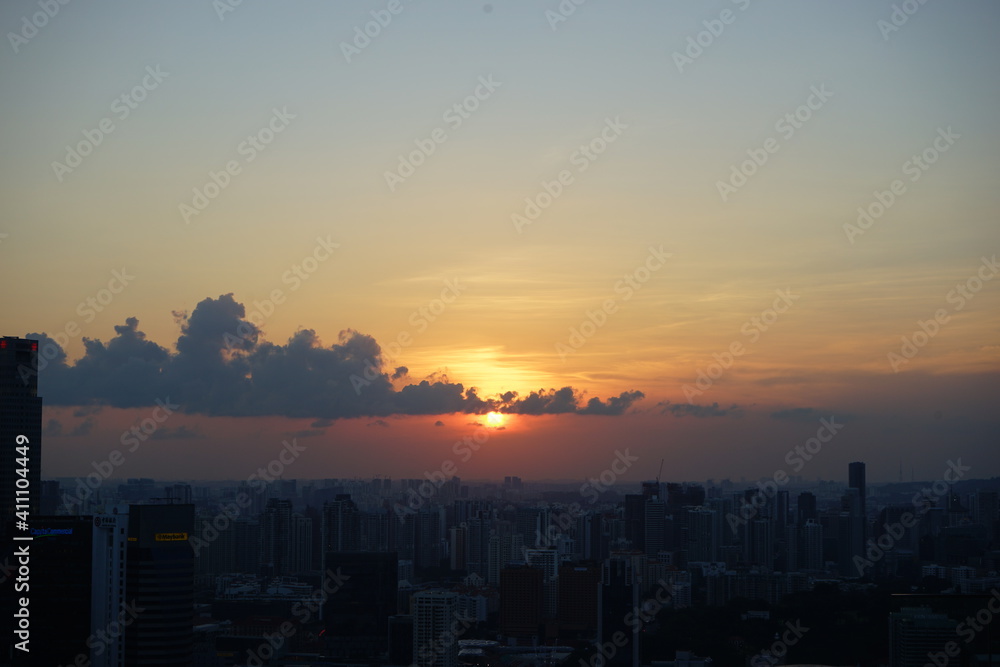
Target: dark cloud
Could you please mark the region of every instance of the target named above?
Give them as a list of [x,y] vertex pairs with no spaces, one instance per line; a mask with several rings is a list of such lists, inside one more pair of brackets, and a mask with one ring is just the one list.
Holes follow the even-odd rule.
[[700,418],[727,417],[725,416],[738,417],[742,416],[743,412],[742,408],[738,404],[733,404],[727,408],[721,408],[717,402],[710,405],[701,405],[685,403],[676,403],[664,402],[661,412],[670,414],[676,417],[694,416]]
[[437,420],[436,422],[435,420],[434,426],[436,426],[440,427],[445,425],[443,421],[439,420]]
[[202,300],[192,312],[173,313],[181,331],[173,352],[147,339],[136,318],[128,318],[108,343],[84,338],[85,355],[71,366],[63,350],[45,334],[27,334],[40,342],[39,391],[49,405],[78,405],[82,416],[105,405],[124,408],[154,405],[157,399],[179,404],[184,412],[224,416],[276,415],[314,420],[312,428],[326,428],[337,418],[456,413],[480,414],[494,410],[517,414],[622,415],[644,394],[630,390],[605,401],[593,397],[583,406],[583,398],[571,387],[534,391],[521,398],[513,391],[494,398],[480,397],[475,388],[452,382],[444,373],[435,373],[418,383],[396,389],[391,382],[407,375],[406,366],[383,368],[380,346],[373,337],[348,329],[340,332],[337,342],[326,347],[312,329],[300,329],[283,345],[265,341],[258,328],[245,319],[246,309],[229,294]]
[[376,427],[389,428],[390,424],[383,419],[378,419],[374,421],[367,424],[368,427]]
[[73,411],[73,417],[83,417],[98,414],[103,410],[102,406],[96,405],[90,405],[86,406],[82,406]]
[[201,438],[205,436],[188,427],[183,425],[176,428],[159,427],[151,434],[150,438],[155,440],[178,439],[188,439]]
[[825,415],[821,415],[818,411],[813,408],[807,407],[801,407],[781,410],[771,413],[771,418],[778,420],[795,422],[814,421]]
[[61,436],[63,432],[63,428],[61,422],[53,418],[49,418],[43,428],[43,436],[55,437],[56,436]]
[[77,425],[69,434],[72,437],[80,437],[89,435],[94,427],[94,421],[88,417],[87,419]]

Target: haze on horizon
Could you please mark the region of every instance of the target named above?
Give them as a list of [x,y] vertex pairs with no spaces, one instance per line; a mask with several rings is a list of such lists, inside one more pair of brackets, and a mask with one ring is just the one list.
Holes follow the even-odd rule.
[[[67,4],[37,21],[38,2],[5,3],[0,12],[7,43],[0,65],[4,99],[0,265],[6,285],[0,335],[35,336],[50,355],[38,381],[45,403],[44,477],[81,477],[116,449],[125,453],[115,477],[241,478],[270,461],[290,437],[307,446],[290,477],[421,476],[451,460],[464,478],[580,479],[597,476],[626,447],[639,458],[621,479],[649,479],[665,457],[664,479],[756,479],[783,470],[811,479],[843,479],[849,461],[866,460],[870,480],[938,479],[950,459],[961,457],[975,478],[996,477],[1000,354],[997,91],[1000,7],[984,3],[943,3],[843,2],[582,3],[486,2],[231,3],[221,0],[137,6],[133,3]],[[787,459],[822,427],[821,418],[844,425],[799,471]],[[152,418],[155,427],[132,449],[127,434]],[[484,442],[466,459],[457,444],[478,433]]]

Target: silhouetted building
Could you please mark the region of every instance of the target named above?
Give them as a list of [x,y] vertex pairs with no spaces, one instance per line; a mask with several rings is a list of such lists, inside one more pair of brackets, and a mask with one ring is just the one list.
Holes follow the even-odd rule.
[[388,649],[388,618],[397,614],[398,561],[396,553],[352,552],[329,552],[326,556],[326,569],[342,577],[343,581],[339,589],[328,597],[324,605],[323,617],[326,623],[327,645],[330,656],[340,660],[369,659],[385,654]]
[[522,564],[500,569],[500,595],[499,630],[501,634],[512,637],[527,638],[540,636],[543,607],[543,586],[544,574],[541,569]]
[[463,626],[459,620],[458,609],[458,594],[450,591],[423,591],[413,596],[413,656],[415,667],[458,667],[458,636]]
[[601,570],[596,564],[564,565],[559,569],[559,594],[558,617],[560,637],[566,640],[584,639],[591,641],[596,639],[599,617],[599,588],[601,580]]
[[[91,615],[92,632],[102,632],[110,639],[101,642],[101,649],[92,649],[91,657],[94,667],[129,667],[136,665],[186,666],[191,664],[193,648],[194,560],[192,547],[188,541],[194,525],[194,505],[117,505],[110,514],[94,516]],[[121,627],[125,630],[116,635],[114,630]]]

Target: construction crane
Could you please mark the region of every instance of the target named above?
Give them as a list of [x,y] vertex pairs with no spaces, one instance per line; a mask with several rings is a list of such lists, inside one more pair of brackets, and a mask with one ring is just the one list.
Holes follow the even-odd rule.
[[664,460],[665,459],[661,458],[661,462],[659,468],[658,475],[657,473],[656,480],[658,486],[660,482],[660,476],[661,476]]

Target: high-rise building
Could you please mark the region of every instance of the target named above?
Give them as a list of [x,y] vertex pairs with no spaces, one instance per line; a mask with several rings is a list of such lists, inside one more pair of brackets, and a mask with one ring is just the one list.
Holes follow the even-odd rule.
[[[429,590],[420,592],[413,596],[413,658],[415,667],[458,667],[458,648],[457,637],[452,637],[458,616],[458,594],[450,591]],[[458,628],[462,627],[462,623],[457,623]]]
[[[91,630],[97,637],[100,632],[109,639],[100,643],[100,649],[92,646],[90,658],[94,667],[126,667],[149,664],[168,666],[190,665],[193,659],[194,553],[188,540],[194,526],[194,505],[126,505],[115,506],[111,513],[94,516],[92,564]],[[113,630],[122,626],[125,630],[116,634]]]
[[579,565],[562,565],[559,574],[559,593],[558,620],[560,636],[564,641],[572,641],[581,639],[591,641],[595,640],[598,626],[599,608],[598,604],[601,569],[595,564]]
[[[0,562],[15,562],[13,536],[24,536],[33,515],[39,514],[42,489],[40,481],[41,450],[42,400],[37,394],[38,378],[38,341],[11,337],[1,337],[0,342]],[[3,624],[3,635],[0,639],[0,664],[18,653],[14,645],[14,601],[19,598],[14,591],[15,577],[6,576],[0,584],[0,612],[5,620]],[[20,527],[14,521],[26,518],[26,525]],[[15,512],[23,512],[19,518],[15,520]]]
[[91,590],[92,538],[93,522],[91,516],[34,516],[31,525],[31,555],[30,608],[32,627],[30,663],[38,665],[77,665],[78,656],[90,657],[87,640],[91,635]]
[[525,558],[529,566],[543,570],[543,618],[548,619],[553,619],[557,616],[558,604],[558,593],[559,553],[554,549],[524,549]]
[[862,529],[861,539],[863,543],[867,538],[867,528],[868,520],[866,500],[866,467],[864,462],[851,462],[849,465],[849,473],[848,486],[853,489],[857,489],[860,500],[860,510]]
[[526,638],[539,636],[543,606],[543,583],[544,575],[541,569],[522,564],[513,564],[500,570],[500,595],[499,628],[500,633],[512,637]]
[[398,562],[396,553],[353,552],[333,551],[325,555],[327,570],[343,578],[343,582],[338,590],[327,598],[323,608],[323,615],[326,625],[327,647],[331,656],[340,660],[364,660],[376,658],[388,651],[388,618],[397,615]]
[[[0,544],[7,550],[15,510],[25,510],[31,515],[39,513],[39,502],[42,490],[40,479],[41,461],[42,398],[37,395],[38,383],[38,341],[5,336],[0,339]],[[18,479],[27,479],[27,484],[18,485]],[[18,470],[26,470],[23,476]]]
[[324,552],[343,551],[347,552],[358,551],[360,547],[360,525],[359,510],[349,494],[337,494],[334,501],[325,502],[323,508],[323,531],[322,535]]
[[262,568],[267,576],[283,576],[292,574],[291,562],[292,552],[291,527],[292,515],[292,504],[290,500],[275,498],[270,498],[260,518],[261,537],[260,548],[260,557]]
[[797,525],[802,526],[809,520],[816,520],[818,516],[817,513],[817,500],[815,495],[810,492],[801,492],[797,498]]

